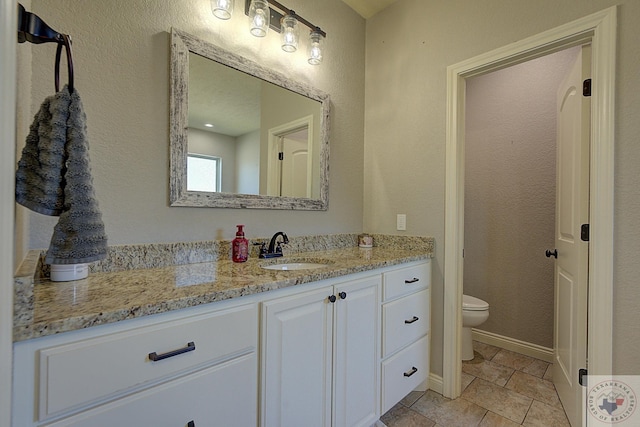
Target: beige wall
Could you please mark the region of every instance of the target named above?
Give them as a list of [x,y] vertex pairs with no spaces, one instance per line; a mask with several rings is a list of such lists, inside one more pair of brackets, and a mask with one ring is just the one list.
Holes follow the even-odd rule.
[[553,349],[554,261],[545,257],[545,250],[554,247],[556,168],[556,103],[558,87],[577,55],[579,48],[573,48],[488,74],[468,79],[466,87],[465,146],[465,220],[464,293],[483,299],[490,304],[490,318],[478,329]]
[[638,212],[640,208],[640,175],[637,171],[640,164],[640,120],[640,92],[637,88],[640,65],[640,28],[637,23],[640,12],[640,3],[636,0],[540,0],[533,2],[515,2],[511,0],[400,0],[395,6],[387,9],[367,21],[366,74],[364,229],[369,232],[395,233],[395,213],[407,213],[407,234],[430,235],[436,237],[436,257],[434,261],[432,371],[437,374],[442,373],[444,216],[446,93],[446,67],[477,55],[547,30],[619,3],[616,115],[614,294],[614,371],[619,374],[640,373],[640,311],[636,308],[640,303],[640,265],[636,259],[640,251],[640,228]]
[[[268,166],[270,153],[269,148],[269,130],[286,125],[309,116],[314,116],[311,124],[313,132],[310,138],[317,142],[312,150],[314,169],[312,173],[313,179],[312,186],[314,190],[311,198],[320,199],[320,171],[319,167],[320,161],[319,155],[321,136],[320,130],[322,111],[322,103],[280,88],[270,83],[262,83],[261,89],[260,128],[261,148],[260,187],[261,194],[268,194],[268,177],[270,172]],[[270,194],[281,194],[277,192]]]
[[[230,21],[220,21],[212,15],[209,0],[137,0],[133,1],[33,0],[32,10],[58,31],[72,34],[76,83],[88,117],[88,131],[95,188],[111,244],[184,241],[234,237],[236,223],[246,224],[247,237],[268,236],[281,229],[291,235],[322,233],[358,232],[362,229],[364,84],[364,49],[365,21],[339,0],[310,1],[306,0],[290,0],[286,4],[327,32],[325,61],[318,67],[306,63],[306,41],[301,42],[301,50],[293,54],[282,52],[278,34],[271,31],[265,39],[258,39],[249,34],[247,20],[243,13],[243,2],[237,1],[236,12]],[[332,100],[329,211],[323,212],[168,207],[169,32],[172,26],[211,42],[330,94]],[[44,98],[53,92],[53,66],[55,47],[51,45],[33,47],[32,96],[21,97],[20,104],[30,104],[37,108]],[[47,248],[56,219],[36,214],[30,214],[30,248]]]
[[[18,86],[17,84],[16,133],[16,161],[18,160],[25,143],[26,138],[35,110],[32,114],[30,92],[31,94],[31,65],[33,44],[28,43],[24,43],[16,47]],[[14,247],[15,251],[14,262],[14,270],[18,267],[29,249],[29,211],[20,205],[15,204],[15,228]],[[21,3],[29,11],[31,7],[31,1],[27,0]]]

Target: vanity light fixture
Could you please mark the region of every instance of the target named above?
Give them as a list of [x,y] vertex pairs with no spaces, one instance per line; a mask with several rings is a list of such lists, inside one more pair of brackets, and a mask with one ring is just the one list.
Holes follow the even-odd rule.
[[270,9],[266,0],[251,0],[249,11],[249,17],[251,22],[251,26],[250,30],[251,34],[257,37],[265,37],[270,24]]
[[309,43],[308,62],[312,65],[319,65],[322,61],[323,57],[324,45],[324,37],[319,27],[316,27],[310,34]]
[[231,16],[233,12],[234,0],[211,0],[211,5],[213,14],[218,18],[224,20],[228,20]]
[[276,0],[245,0],[245,14],[249,16],[251,24],[250,32],[255,36],[260,37],[266,36],[269,26],[272,30],[282,33],[282,49],[287,52],[296,52],[299,42],[299,23],[307,26],[310,30],[308,52],[309,52],[308,63],[312,65],[317,65],[321,63],[324,55],[324,40],[327,34],[322,30],[280,3]]
[[281,21],[282,31],[282,49],[286,52],[294,52],[297,50],[299,38],[299,30],[298,21],[296,18],[295,12],[291,9],[290,13],[284,16]]

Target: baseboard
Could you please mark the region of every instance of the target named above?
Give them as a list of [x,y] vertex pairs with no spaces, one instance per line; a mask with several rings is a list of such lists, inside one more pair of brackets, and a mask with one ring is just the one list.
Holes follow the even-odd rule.
[[428,381],[429,381],[429,389],[440,394],[442,394],[443,390],[443,381],[442,377],[437,375],[433,373],[430,373]]
[[532,357],[551,363],[553,363],[554,353],[553,349],[538,345],[507,337],[486,331],[478,330],[474,328],[472,332],[473,339],[480,342],[498,347],[525,355]]

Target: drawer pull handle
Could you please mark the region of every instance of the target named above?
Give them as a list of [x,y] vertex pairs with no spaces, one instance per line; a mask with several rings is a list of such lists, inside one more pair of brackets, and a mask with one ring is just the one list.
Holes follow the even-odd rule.
[[413,316],[413,318],[409,320],[405,320],[404,323],[407,324],[411,324],[419,320],[420,319],[416,316]]
[[161,360],[182,354],[188,352],[195,350],[195,342],[189,342],[186,347],[161,354],[157,354],[156,352],[149,353],[148,357],[152,361],[157,361]]
[[189,421],[187,425],[187,427],[196,427],[195,423],[192,419],[192,421]]
[[416,367],[411,367],[413,368],[409,371],[404,373],[403,375],[406,377],[410,377],[415,374],[418,370]]
[[415,276],[413,279],[409,280],[405,280],[406,285],[407,284],[411,284],[419,281],[419,278],[415,278]]

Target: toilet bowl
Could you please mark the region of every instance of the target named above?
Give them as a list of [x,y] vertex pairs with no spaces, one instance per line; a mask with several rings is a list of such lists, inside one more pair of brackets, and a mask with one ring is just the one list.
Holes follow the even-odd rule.
[[472,328],[482,324],[489,318],[489,304],[481,299],[467,295],[463,295],[462,326],[462,360],[471,360],[474,358],[472,334]]

